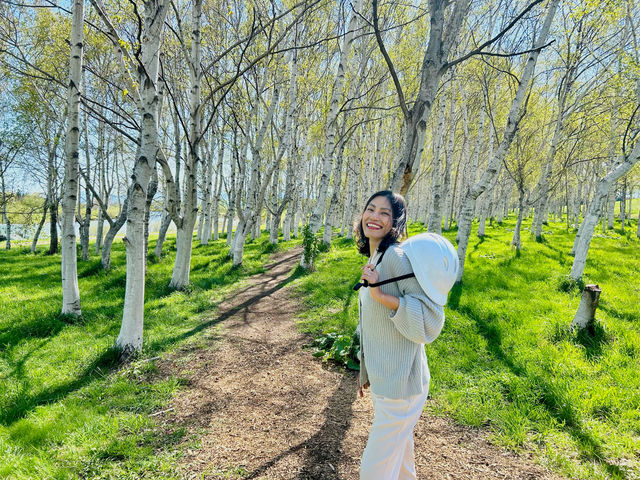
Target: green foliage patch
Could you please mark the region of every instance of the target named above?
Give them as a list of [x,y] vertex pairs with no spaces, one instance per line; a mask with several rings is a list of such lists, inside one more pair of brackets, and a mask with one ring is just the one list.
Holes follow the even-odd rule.
[[[523,247],[520,252],[510,246],[515,220],[507,219],[501,224],[488,225],[484,238],[471,237],[463,281],[452,290],[446,310],[445,326],[440,337],[426,348],[432,376],[429,409],[432,414],[449,416],[466,425],[488,428],[495,442],[515,450],[528,449],[536,451],[541,462],[571,478],[598,479],[639,479],[640,465],[640,363],[640,242],[635,236],[636,220],[622,232],[619,227],[593,238],[582,283],[570,282],[567,277],[573,258],[569,255],[576,232],[567,230],[564,223],[548,223],[543,241],[538,243],[528,231],[522,231]],[[328,333],[346,344],[357,326],[357,294],[351,289],[360,276],[360,266],[367,260],[358,254],[352,240],[337,239],[329,252],[318,256],[315,273],[297,279],[296,288],[308,307],[298,318],[302,330],[326,338]],[[568,328],[579,306],[581,286],[596,282],[602,289],[596,324],[591,331],[575,331]],[[410,235],[424,230],[422,224],[412,224]],[[454,230],[443,234],[456,245]]]
[[360,351],[360,345],[358,335],[340,334],[333,332],[327,332],[315,338],[311,344],[306,346],[313,349],[312,356],[321,358],[325,361],[331,360],[353,370],[360,370],[358,355]]
[[[202,348],[216,340],[216,304],[232,290],[238,288],[246,276],[263,271],[271,251],[289,248],[299,242],[295,240],[273,247],[264,234],[260,239],[246,244],[243,266],[234,269],[224,239],[203,246],[194,243],[190,287],[181,292],[168,289],[175,255],[175,237],[168,238],[164,246],[165,256],[160,262],[149,261],[145,295],[144,351],[130,364],[120,367],[116,353],[112,348],[120,328],[125,282],[125,251],[121,241],[113,245],[111,271],[102,271],[98,259],[78,263],[79,284],[83,319],[77,321],[61,315],[60,255],[48,256],[41,251],[32,256],[26,249],[0,250],[0,297],[2,304],[0,326],[0,478],[23,479],[46,478],[70,479],[83,478],[179,478],[174,466],[180,449],[169,448],[185,440],[185,430],[178,428],[166,431],[159,427],[151,414],[162,409],[184,382],[180,371],[162,380],[156,373],[155,359],[160,355],[191,343]],[[156,242],[152,237],[148,251],[153,252]]]

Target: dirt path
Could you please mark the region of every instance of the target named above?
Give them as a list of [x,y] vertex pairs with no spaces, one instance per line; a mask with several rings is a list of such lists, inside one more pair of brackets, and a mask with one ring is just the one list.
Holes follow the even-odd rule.
[[[332,479],[357,480],[360,457],[365,445],[373,413],[369,397],[355,398],[355,373],[324,365],[300,347],[310,339],[298,332],[291,318],[301,307],[290,289],[284,288],[299,257],[299,249],[277,255],[264,273],[251,278],[248,286],[220,305],[216,313],[222,326],[210,348],[190,349],[187,368],[190,372],[189,386],[176,397],[163,419],[169,427],[184,426],[189,433],[199,438],[199,449],[188,449],[177,468],[186,478],[211,479],[233,478],[286,480],[291,479]],[[449,421],[423,415],[415,431],[416,458],[419,479],[557,479],[531,461],[490,445],[482,431],[458,426]],[[186,369],[180,353],[160,363],[160,370],[167,373]]]

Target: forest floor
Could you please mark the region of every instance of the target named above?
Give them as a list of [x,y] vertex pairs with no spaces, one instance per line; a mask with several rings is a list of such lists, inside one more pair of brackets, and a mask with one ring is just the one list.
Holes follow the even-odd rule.
[[[312,338],[299,332],[293,319],[303,306],[291,288],[285,288],[292,280],[300,251],[299,247],[275,255],[264,272],[250,278],[247,285],[219,304],[206,348],[185,347],[157,363],[160,377],[175,375],[177,371],[188,378],[187,385],[157,417],[166,431],[185,429],[184,454],[176,468],[185,478],[221,479],[226,478],[259,479],[346,479],[357,479],[360,458],[366,443],[373,412],[369,395],[361,399],[356,397],[356,373],[323,363],[301,347]],[[457,425],[450,420],[424,413],[414,431],[418,479],[556,479],[561,478],[536,464],[532,455],[514,453],[491,444],[486,431]]]

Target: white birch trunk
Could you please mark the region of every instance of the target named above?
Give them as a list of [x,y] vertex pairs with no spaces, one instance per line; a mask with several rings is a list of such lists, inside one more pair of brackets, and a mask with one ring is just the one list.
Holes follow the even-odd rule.
[[[277,243],[278,233],[278,229],[282,215],[285,209],[290,210],[290,205],[294,196],[297,165],[294,158],[294,133],[297,127],[295,118],[297,90],[298,62],[297,54],[295,50],[291,53],[290,78],[288,97],[288,106],[285,119],[284,136],[283,140],[284,144],[282,147],[286,153],[287,159],[287,165],[285,185],[285,190],[282,201],[278,206],[277,195],[274,204],[274,209],[272,223],[272,228],[270,232],[270,239],[273,244]],[[283,223],[283,238],[285,241],[290,239],[290,227],[289,223],[286,219]],[[274,185],[278,186],[277,183],[274,172]]]
[[[278,237],[281,215],[277,215],[267,212],[266,221],[266,225],[269,236],[269,242],[274,245],[278,243]],[[278,208],[278,189],[280,181],[280,167],[278,163],[273,173],[273,177],[271,189],[271,208],[273,212]]]
[[354,33],[360,24],[359,13],[362,7],[362,0],[354,0],[352,7],[353,11],[345,34],[336,76],[333,85],[326,125],[326,135],[322,171],[316,204],[309,221],[311,230],[315,235],[322,224],[322,217],[326,210],[330,176],[335,152],[337,129],[337,118],[339,111],[339,104],[345,80],[345,74],[348,67],[349,54],[353,43]]
[[220,201],[222,190],[223,175],[222,170],[224,155],[224,132],[221,130],[218,148],[218,159],[215,176],[216,182],[216,188],[214,193],[212,219],[213,227],[213,238],[216,242],[219,238],[219,233]]
[[[43,208],[43,213],[33,238],[30,250],[31,253],[36,253],[36,249],[38,240],[45,222],[48,208],[48,197],[45,197]],[[4,197],[3,199],[3,206],[5,203]],[[4,193],[4,187],[3,190]]]
[[125,240],[127,261],[126,266],[126,281],[122,325],[115,345],[122,353],[122,357],[126,358],[142,348],[145,280],[144,221],[147,191],[158,153],[159,144],[158,135],[158,121],[159,99],[157,86],[161,37],[168,5],[167,0],[158,0],[153,4],[149,2],[145,4],[143,41],[141,47],[141,67],[145,70],[140,74],[139,83],[141,90],[140,102],[141,132],[139,153],[131,176],[132,182],[129,188],[129,198],[126,235]]
[[213,159],[209,148],[207,148],[206,161],[206,165],[204,169],[205,173],[205,187],[203,205],[203,210],[204,220],[201,214],[202,228],[202,233],[200,239],[200,243],[206,246],[211,238],[212,219],[213,173]]
[[81,211],[78,212],[80,221],[81,252],[81,259],[85,261],[89,260],[89,239],[93,200],[89,185],[91,170],[91,159],[89,149],[88,122],[85,114],[84,130],[85,142],[86,175],[85,182],[85,214],[83,219]]
[[450,211],[453,200],[451,190],[451,170],[453,161],[455,142],[455,132],[456,128],[455,113],[455,98],[452,94],[450,99],[449,136],[447,147],[445,151],[445,166],[442,190],[444,198],[444,205],[440,216],[444,216],[445,231],[449,229],[451,220],[451,215]]
[[2,159],[0,156],[0,181],[1,185],[2,207],[2,219],[5,224],[6,228],[6,232],[5,249],[8,250],[11,248],[11,223],[8,217],[7,212],[7,203],[8,201],[6,193],[5,175],[6,167],[2,165]]
[[511,244],[513,246],[518,250],[520,250],[522,246],[521,243],[521,228],[524,212],[524,201],[525,193],[523,188],[518,188],[518,215]]
[[80,0],[74,0],[71,40],[68,95],[67,100],[68,120],[65,148],[65,168],[64,191],[62,202],[62,259],[61,263],[63,296],[62,303],[62,313],[72,315],[77,317],[81,316],[80,298],[77,274],[77,261],[75,223],[75,209],[78,191],[79,123],[80,87],[82,75],[83,51],[84,1]]
[[559,0],[550,0],[549,9],[539,36],[535,43],[535,50],[530,53],[515,96],[510,109],[503,138],[496,153],[489,162],[485,171],[480,179],[467,194],[463,202],[463,206],[459,223],[458,236],[459,240],[458,253],[460,264],[457,281],[461,281],[464,269],[464,265],[474,211],[477,198],[487,187],[498,172],[499,167],[505,159],[522,117],[522,108],[527,90],[533,76],[540,48],[545,45],[552,22]]
[[620,207],[619,218],[621,225],[621,231],[624,232],[626,217],[626,207],[627,185],[626,178],[623,178],[621,184],[622,184],[621,189],[621,196]]
[[[240,220],[233,239],[232,246],[233,265],[237,266],[242,263],[244,247],[247,236],[251,234],[259,236],[259,230],[261,226],[261,213],[267,187],[272,174],[277,165],[281,160],[284,150],[281,145],[275,158],[264,174],[260,173],[261,161],[261,151],[268,127],[272,121],[279,98],[279,89],[275,87],[271,103],[252,147],[252,169],[249,184],[246,190],[247,204],[243,209],[238,200],[238,215]],[[241,170],[240,190],[241,190],[245,171]],[[244,140],[248,143],[248,137]]]
[[606,204],[606,208],[607,216],[606,214],[607,224],[607,229],[614,229],[615,215],[616,193],[616,184],[614,183],[612,187],[607,196]]
[[610,190],[617,180],[626,174],[637,163],[640,158],[640,142],[636,142],[635,146],[629,154],[625,157],[621,153],[619,160],[609,173],[603,178],[598,183],[594,197],[590,203],[587,211],[581,224],[575,239],[573,249],[575,255],[570,274],[570,277],[576,280],[580,279],[583,275],[586,264],[586,260],[591,240],[604,202]]
[[355,193],[357,186],[354,165],[354,159],[352,158],[347,166],[347,177],[346,181],[347,189],[347,198],[345,202],[343,218],[342,222],[345,228],[345,237],[350,240],[353,236],[353,215],[355,199]]
[[[485,192],[479,197],[478,206],[479,222],[477,234],[479,237],[483,237],[486,233],[486,224],[487,216],[490,215],[492,204],[492,199],[496,185],[499,181],[500,177],[500,173],[503,167],[501,165],[498,172]],[[489,149],[488,160],[490,160],[493,155],[494,145],[493,136],[489,140]],[[500,210],[498,223],[502,223],[502,213]],[[490,129],[490,135],[493,135],[493,125]],[[504,186],[501,185],[499,190],[501,194]],[[500,193],[498,197],[502,197]]]
[[[97,162],[98,162],[97,169],[100,181],[99,182],[99,196],[103,199],[103,203],[108,206],[109,198],[106,182],[106,173],[105,142],[104,123],[99,121],[98,130],[98,142],[96,154]],[[95,254],[98,255],[103,242],[104,232],[104,216],[101,208],[98,208],[97,229],[95,247]]]
[[193,241],[193,233],[198,213],[197,176],[197,170],[201,160],[200,155],[200,145],[202,141],[201,122],[202,109],[200,94],[202,70],[201,63],[201,34],[202,0],[194,0],[192,7],[191,43],[190,64],[190,104],[188,160],[185,166],[185,182],[183,212],[182,218],[175,221],[177,229],[176,250],[176,257],[169,287],[178,290],[184,288],[189,284],[190,272],[190,264]]
[[169,213],[165,211],[162,216],[158,234],[158,237],[154,251],[154,255],[156,259],[160,260],[162,256],[162,249],[164,242],[166,239],[166,234],[170,225],[171,221],[171,217]]
[[431,186],[430,190],[431,204],[427,221],[427,229],[431,232],[442,234],[442,201],[441,197],[442,191],[441,179],[442,175],[441,170],[441,155],[443,147],[445,132],[444,124],[445,122],[445,113],[446,103],[443,98],[440,104],[436,129],[433,142],[434,143],[432,167],[431,168]]
[[235,214],[235,202],[238,195],[236,191],[236,163],[232,157],[231,159],[231,170],[230,181],[229,200],[228,207],[226,215],[227,220],[226,233],[226,242],[227,246],[231,247],[232,243],[233,231],[233,226]]
[[334,224],[339,207],[339,196],[342,192],[341,188],[342,180],[342,167],[344,156],[344,152],[346,144],[344,136],[345,135],[346,117],[345,118],[342,127],[342,139],[337,147],[338,149],[333,175],[333,190],[325,218],[322,242],[327,246],[331,244],[331,240]]

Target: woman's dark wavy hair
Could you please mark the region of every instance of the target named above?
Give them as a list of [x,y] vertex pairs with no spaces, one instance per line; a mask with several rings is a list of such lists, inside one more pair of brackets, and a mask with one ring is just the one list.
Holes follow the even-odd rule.
[[354,234],[359,253],[368,257],[370,256],[369,243],[369,239],[365,236],[362,224],[362,219],[365,212],[371,201],[377,197],[386,197],[391,205],[393,221],[392,227],[388,234],[383,238],[378,247],[378,251],[383,252],[390,246],[398,242],[402,237],[406,236],[406,225],[407,219],[405,198],[401,195],[388,190],[375,192],[367,201],[354,227]]

